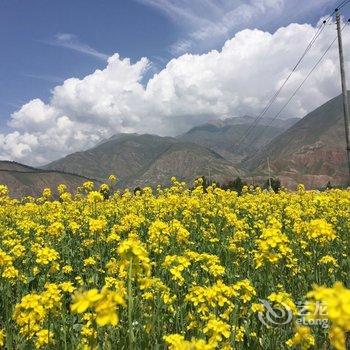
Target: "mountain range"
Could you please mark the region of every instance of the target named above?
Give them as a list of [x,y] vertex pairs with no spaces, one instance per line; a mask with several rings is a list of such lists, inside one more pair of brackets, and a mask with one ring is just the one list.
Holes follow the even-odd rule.
[[[256,152],[275,138],[281,134],[299,120],[298,118],[282,119],[262,118],[256,124],[254,128],[250,128],[256,118],[248,116],[243,117],[229,118],[222,120],[210,122],[194,127],[184,134],[179,136],[178,139],[195,143],[214,150],[225,158],[235,163],[239,162],[245,157]],[[248,133],[249,127],[252,131]]]
[[199,176],[204,176],[223,183],[239,176],[247,180],[261,182],[268,177],[267,159],[270,158],[270,175],[281,179],[283,185],[293,188],[298,183],[303,183],[310,188],[318,188],[326,185],[328,181],[335,185],[345,185],[347,181],[347,171],[343,114],[341,95],[327,102],[302,118],[280,119],[263,118],[252,128],[255,118],[248,116],[211,121],[193,128],[184,134],[174,137],[162,137],[157,135],[117,134],[101,142],[91,149],[74,153],[50,163],[39,169],[7,161],[0,161],[0,182],[8,185],[13,196],[39,195],[44,187],[55,187],[60,183],[66,183],[69,189],[73,189],[89,178],[98,182],[106,180],[110,174],[116,174],[119,180],[118,184],[122,188],[128,187],[132,188],[145,186],[168,185],[172,176],[189,183]]
[[6,184],[10,191],[10,196],[17,198],[21,198],[25,196],[38,196],[42,193],[43,189],[48,187],[55,190],[59,184],[66,184],[69,191],[74,192],[76,188],[89,179],[86,177],[60,171],[44,170],[35,168],[15,162],[9,161],[0,161],[0,184]]
[[74,153],[45,166],[45,170],[57,170],[91,177],[101,180],[106,179],[111,174],[117,174],[120,186],[127,187],[166,185],[170,184],[170,180],[173,175],[179,180],[189,182],[202,175],[210,176],[218,181],[223,182],[243,174],[232,163],[211,149],[192,143],[169,137],[162,137],[155,135],[119,134],[87,151]]
[[311,188],[316,188],[324,186],[328,181],[335,185],[346,185],[348,177],[344,121],[342,102],[342,96],[340,95],[327,102],[310,113],[273,140],[258,152],[245,159],[241,164],[247,173],[254,175],[268,174],[267,163],[267,158],[270,158],[270,165],[272,173],[277,175],[287,187],[292,187],[299,183],[304,183]]

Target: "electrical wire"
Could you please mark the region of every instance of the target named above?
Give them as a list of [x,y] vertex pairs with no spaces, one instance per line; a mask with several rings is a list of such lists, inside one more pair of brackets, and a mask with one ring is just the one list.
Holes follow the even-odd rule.
[[[293,98],[298,92],[318,66],[331,48],[334,44],[337,39],[337,36],[336,36],[321,56],[309,72],[304,79],[294,91],[290,97],[278,112],[277,112],[268,125],[266,125],[260,134],[256,137],[254,141],[256,142],[273,123],[280,115],[283,111],[286,108]],[[345,23],[341,29],[342,32],[344,29],[348,24],[349,23]],[[347,0],[348,3],[350,0]]]
[[251,132],[256,126],[266,113],[277,98],[286,84],[289,80],[311,48],[319,36],[322,32],[326,24],[323,22],[316,32],[304,51],[282,84],[279,88],[270,99],[269,101],[262,111],[255,119],[248,128],[243,135],[236,144],[240,147],[243,141],[249,136]]
[[[291,71],[282,84],[279,88],[271,98],[265,107],[262,111],[249,126],[237,143],[235,143],[238,147],[236,151],[239,151],[241,146],[245,140],[251,133],[258,124],[259,122],[264,116],[271,106],[275,101],[281,92],[284,87],[303,60],[314,44],[324,29],[327,23],[332,17],[336,11],[335,9],[322,23],[322,24],[318,29],[308,44],[304,51]],[[338,10],[345,6],[350,0],[345,0],[338,4]]]
[[[283,110],[289,103],[295,95],[304,84],[323,59],[334,44],[337,39],[337,37],[335,37],[335,38],[330,44],[322,55],[313,67],[308,74],[289,99],[274,117],[274,120],[278,117]],[[294,138],[295,134],[291,133],[291,137],[288,140],[284,145],[284,148],[287,148]],[[341,29],[342,32],[344,29],[349,23],[345,23]],[[267,127],[271,125],[273,121],[271,121],[271,122],[268,126],[267,125],[263,131],[266,130]],[[269,147],[267,144],[266,148],[267,152]],[[350,0],[346,1],[349,2]]]

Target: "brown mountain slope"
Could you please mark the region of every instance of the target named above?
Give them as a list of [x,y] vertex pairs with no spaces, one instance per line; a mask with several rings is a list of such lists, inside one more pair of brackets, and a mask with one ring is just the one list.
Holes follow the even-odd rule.
[[334,98],[310,113],[289,129],[271,142],[254,156],[244,161],[243,164],[251,173],[268,175],[266,161],[269,156],[273,175],[279,176],[285,185],[293,186],[297,183],[303,183],[310,187],[320,187],[325,185],[330,180],[332,184],[341,185],[347,184],[347,170],[345,146],[345,137],[343,113],[341,95]]
[[44,188],[51,188],[54,192],[59,184],[64,184],[67,186],[69,191],[74,192],[79,185],[88,180],[86,177],[82,177],[77,175],[54,171],[47,171],[30,167],[19,163],[7,161],[0,161],[0,184],[4,184],[8,186],[11,197],[20,198],[26,196],[40,196]]
[[151,164],[145,172],[135,180],[135,184],[139,186],[150,185],[154,186],[158,184],[162,184],[166,185],[170,184],[170,179],[173,175],[178,179],[190,183],[200,176],[205,176],[222,183],[234,178],[242,174],[242,172],[237,170],[230,162],[226,160],[216,153],[208,149],[191,143],[181,142],[172,145]]
[[65,171],[85,176],[101,179],[107,179],[109,175],[116,173],[121,181],[127,180],[138,174],[171,145],[175,140],[171,138],[148,135],[122,134],[109,139],[86,151],[74,153],[51,163],[45,166],[44,169]]
[[162,137],[154,135],[144,135],[127,134],[114,137],[101,144],[84,152],[75,153],[51,163],[44,167],[46,169],[57,170],[69,172],[100,179],[105,179],[111,174],[116,174],[119,179],[119,187],[131,187],[160,184],[165,185],[169,183],[170,178],[174,176],[183,181],[190,182],[197,177],[202,175],[209,176],[219,181],[232,178],[240,173],[233,165],[218,154],[204,147],[189,142],[185,142],[169,137]]
[[[280,119],[274,121],[270,118],[262,118],[257,124],[255,128],[240,143],[247,131],[255,120],[253,117],[245,116],[246,117],[229,118],[222,120],[210,122],[193,128],[183,135],[177,136],[180,140],[192,142],[211,149],[218,153],[225,158],[234,162],[239,162],[244,157],[256,152],[273,139],[285,131],[298,120],[296,118],[284,120]],[[261,135],[256,143],[257,135]],[[241,147],[237,147],[239,142]]]
[[15,171],[28,172],[39,171],[36,168],[29,166],[13,161],[2,160],[1,162],[0,160],[0,170]]

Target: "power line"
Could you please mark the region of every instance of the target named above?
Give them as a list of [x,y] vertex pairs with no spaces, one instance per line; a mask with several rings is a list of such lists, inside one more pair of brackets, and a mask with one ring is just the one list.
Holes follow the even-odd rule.
[[[273,122],[280,114],[283,110],[289,103],[298,91],[304,84],[308,78],[326,55],[333,45],[337,39],[337,35],[335,38],[330,44],[320,58],[313,67],[303,81],[294,92],[287,102],[285,104],[275,116],[269,125],[266,126],[260,135],[261,136],[266,129],[266,128],[270,126]],[[285,148],[287,148],[294,138],[294,134],[292,132],[288,140],[285,144]],[[342,32],[344,29],[349,23],[345,23],[341,29]],[[350,0],[346,1],[350,3]],[[256,141],[259,137],[254,140]]]
[[[337,36],[336,36],[312,68],[304,79],[300,84],[294,91],[292,95],[290,97],[282,107],[276,114],[272,119],[269,124],[265,126],[261,133],[255,138],[255,142],[263,135],[267,128],[271,126],[274,121],[278,118],[285,108],[286,108],[293,98],[305,83],[326,55],[333,45],[337,39]],[[347,23],[345,23],[343,27],[342,26],[341,31],[346,27]],[[346,0],[349,2],[350,0]]]
[[337,6],[337,10],[339,10],[343,7],[348,3],[350,2],[350,0],[346,0],[344,1],[340,4]]
[[282,90],[291,77],[298,67],[317,39],[324,29],[326,22],[324,21],[315,34],[296,63],[287,77],[279,88],[270,99],[269,101],[262,111],[255,119],[245,132],[237,143],[239,148],[244,140],[249,136],[251,132],[266,113],[275,101]]
[[[326,25],[329,20],[334,14],[337,11],[335,10],[323,21],[322,25],[318,29],[309,43],[293,68],[280,87],[270,99],[266,106],[262,111],[255,119],[244,133],[243,135],[236,144],[239,150],[244,140],[250,135],[251,131],[255,128],[258,123],[263,117],[275,101],[290,78],[300,64],[324,29]],[[345,6],[350,0],[345,0],[338,4],[338,9],[339,9]]]

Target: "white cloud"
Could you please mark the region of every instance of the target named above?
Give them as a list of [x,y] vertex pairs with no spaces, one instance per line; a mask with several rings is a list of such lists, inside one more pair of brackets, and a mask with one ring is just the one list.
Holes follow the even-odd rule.
[[[90,147],[100,140],[118,132],[158,133],[164,135],[175,135],[209,119],[233,116],[256,115],[262,110],[269,98],[281,84],[305,48],[308,40],[312,38],[316,29],[309,25],[292,24],[278,30],[272,34],[258,30],[243,30],[226,42],[220,51],[213,50],[203,55],[186,54],[170,61],[165,68],[151,78],[145,86],[141,83],[150,66],[149,59],[143,58],[133,64],[128,58],[121,59],[117,53],[109,58],[105,69],[96,71],[82,79],[72,78],[65,81],[53,89],[51,99],[46,104],[38,98],[30,101],[13,114],[8,124],[13,129],[12,133],[0,135],[0,157],[12,159],[33,164],[44,163],[70,153]],[[302,116],[340,92],[337,49],[336,44],[321,64],[281,116],[285,117]],[[334,26],[329,25],[284,89],[282,93],[267,115],[273,116],[289,97],[335,36]],[[350,32],[344,29],[344,48],[350,47]],[[346,57],[350,60],[350,52],[346,52]]]
[[170,46],[170,52],[175,56],[177,56],[185,52],[189,52],[190,51],[192,47],[192,43],[190,40],[186,39],[182,39],[180,40],[179,40]]
[[0,134],[0,157],[4,159],[8,159],[8,154],[12,154],[11,155],[13,159],[21,159],[26,156],[31,154],[31,153],[36,146],[38,146],[38,141],[35,135],[29,134],[27,133],[21,134],[17,131],[14,132],[4,135]]
[[97,58],[103,61],[107,61],[108,55],[98,51],[90,46],[84,43],[82,43],[76,35],[69,33],[59,33],[55,35],[54,39],[46,41],[42,41],[42,42],[50,45],[57,46],[69,49],[90,56]]
[[40,99],[35,99],[24,105],[17,111],[12,114],[11,119],[8,124],[11,127],[23,130],[32,131],[39,131],[46,130],[52,123],[58,115],[58,114],[54,107],[49,106],[44,104]]
[[335,5],[339,0],[248,0],[248,1],[236,0],[137,0],[138,2],[154,8],[169,17],[177,26],[182,38],[171,45],[170,50],[172,54],[177,55],[187,52],[201,52],[216,45],[226,40],[236,32],[248,26],[252,28],[269,27],[276,27],[288,24],[298,18],[323,11],[326,6]]
[[21,74],[25,77],[29,78],[34,79],[45,81],[52,83],[58,84],[63,82],[64,80],[65,79],[56,76],[48,75],[36,74],[26,73]]

